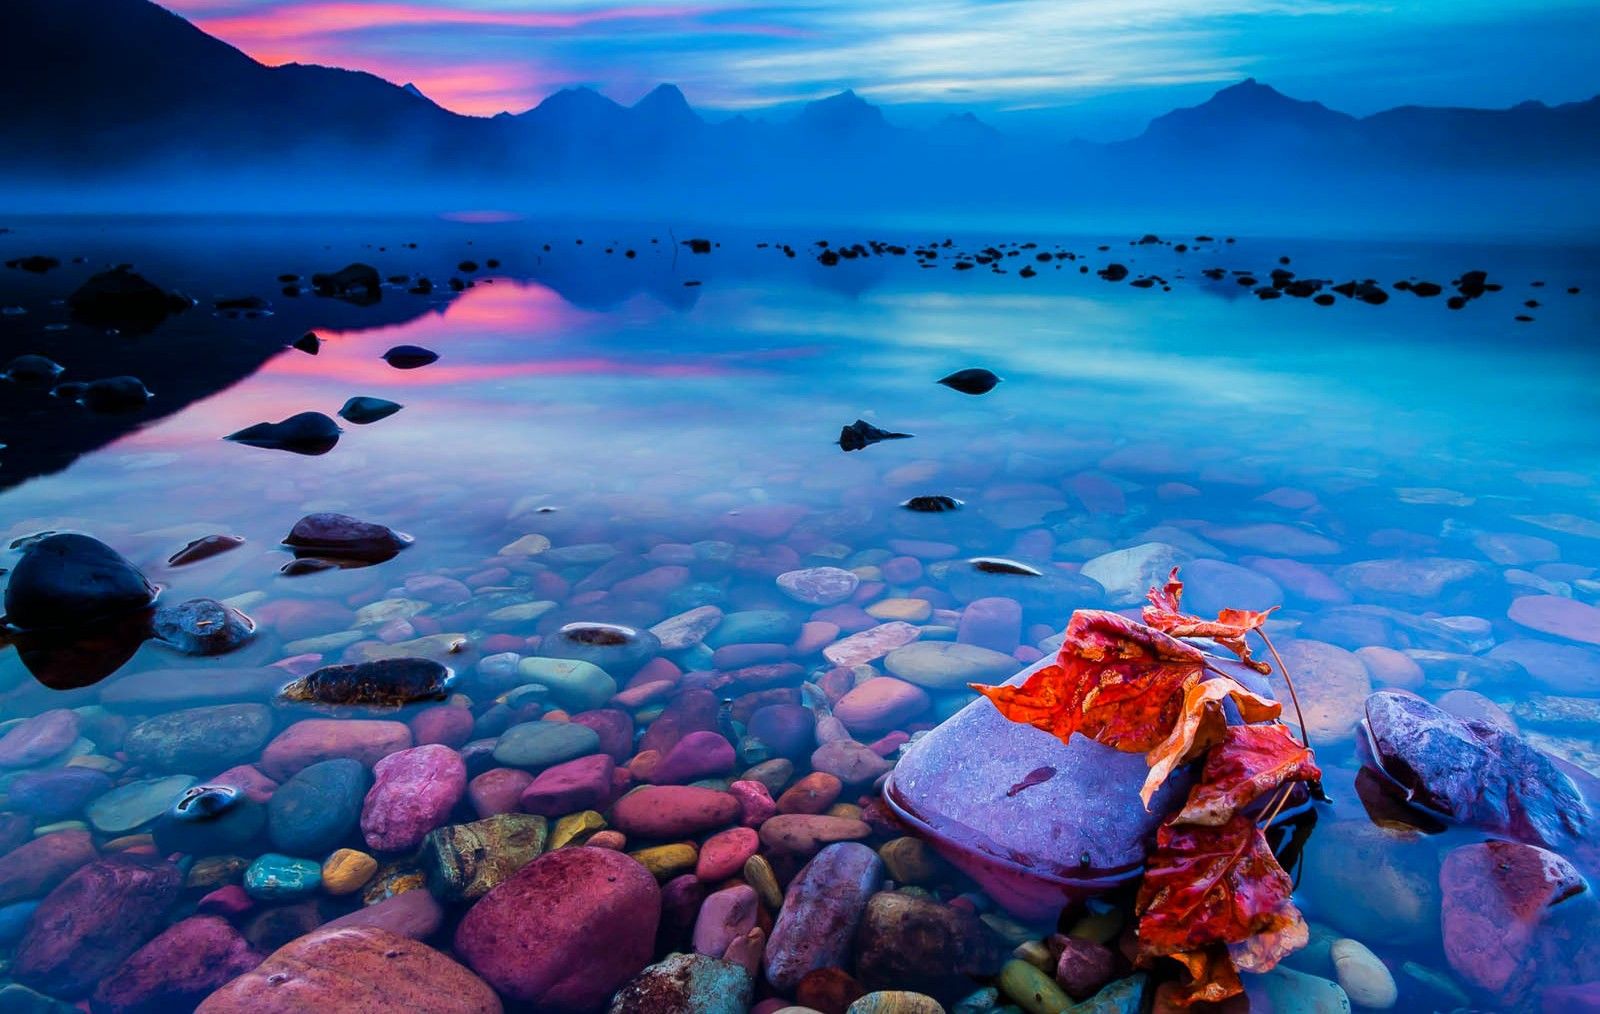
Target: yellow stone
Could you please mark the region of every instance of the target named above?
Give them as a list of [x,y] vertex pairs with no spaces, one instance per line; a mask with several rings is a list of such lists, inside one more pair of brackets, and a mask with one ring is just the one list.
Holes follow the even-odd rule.
[[1035,966],[1048,973],[1054,974],[1056,967],[1056,962],[1052,958],[1049,947],[1042,940],[1029,940],[1017,946],[1012,953],[1014,957]]
[[889,598],[873,603],[864,610],[875,618],[887,621],[921,622],[927,620],[932,614],[932,604],[926,600],[911,598]]
[[939,871],[935,855],[923,840],[905,835],[885,843],[879,850],[879,854],[885,864],[890,879],[906,884],[922,884],[934,879]]
[[1121,910],[1116,908],[1108,908],[1100,912],[1092,912],[1082,917],[1070,928],[1068,935],[1075,938],[1089,940],[1103,944],[1109,944],[1119,936],[1123,928],[1124,920]]
[[100,771],[109,774],[114,774],[119,772],[124,768],[124,764],[114,758],[96,754],[84,754],[71,759],[66,763],[65,767],[77,767]]
[[861,581],[871,582],[880,581],[882,578],[882,573],[879,567],[871,565],[864,565],[855,568],[851,568],[851,573],[855,574]]
[[154,846],[154,837],[150,834],[133,834],[119,837],[108,841],[101,847],[103,852],[114,852],[125,851],[129,849],[147,846]]
[[665,882],[685,873],[692,872],[697,863],[698,851],[692,843],[683,842],[642,849],[628,854],[651,872],[659,882]]
[[62,831],[75,830],[89,830],[88,824],[80,820],[64,820],[35,827],[32,833],[34,837],[42,837],[46,835]]
[[860,820],[863,814],[860,807],[851,803],[836,803],[826,812],[830,816],[839,817],[856,820]]
[[775,872],[769,862],[764,856],[757,854],[750,857],[746,862],[743,869],[743,878],[747,884],[755,890],[766,907],[773,912],[777,912],[783,905],[783,892],[778,883]]
[[504,556],[517,556],[526,557],[541,554],[550,548],[551,542],[546,536],[538,534],[527,534],[501,548],[498,554]]
[[547,848],[551,851],[571,845],[581,845],[593,835],[607,827],[607,823],[599,812],[591,810],[567,815],[557,820],[548,840]]
[[422,657],[446,664],[454,663],[453,656],[466,650],[470,642],[466,635],[461,633],[443,633],[391,644],[364,644],[357,653],[358,661],[376,661],[399,658]]
[[324,862],[322,868],[322,886],[331,895],[343,895],[353,893],[366,885],[378,870],[378,860],[362,851],[346,848],[341,848],[332,853]]
[[248,859],[238,856],[209,856],[198,859],[190,869],[186,877],[186,887],[211,889],[232,883],[239,883],[250,863]]
[[380,627],[392,621],[410,619],[429,609],[431,604],[420,600],[401,598],[389,598],[370,603],[358,609],[352,627],[360,629]]

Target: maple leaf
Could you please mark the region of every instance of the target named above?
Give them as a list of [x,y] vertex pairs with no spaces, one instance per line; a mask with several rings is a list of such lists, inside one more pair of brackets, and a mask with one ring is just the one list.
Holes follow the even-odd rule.
[[1286,725],[1271,724],[1227,727],[1215,746],[1207,755],[1199,783],[1192,789],[1185,807],[1171,822],[1175,824],[1222,825],[1231,820],[1252,803],[1286,782],[1318,780],[1322,776],[1310,750],[1293,739]]
[[1291,901],[1285,901],[1265,928],[1243,941],[1228,944],[1227,950],[1235,970],[1258,974],[1270,971],[1284,958],[1307,945],[1309,941],[1309,928],[1300,912]]
[[1167,738],[1181,713],[1183,692],[1200,680],[1207,663],[1201,650],[1119,614],[1097,610],[1078,610],[1072,616],[1056,663],[1038,670],[1019,687],[971,685],[990,700],[1005,717],[1052,733],[1065,742],[1076,732],[1124,752],[1146,752]]
[[1277,925],[1293,885],[1251,817],[1240,813],[1223,825],[1163,825],[1157,832],[1156,847],[1150,852],[1135,906],[1141,950],[1158,955],[1194,951],[1215,944],[1238,943]]
[[1175,953],[1167,956],[1182,964],[1188,974],[1188,983],[1168,983],[1172,988],[1164,990],[1162,996],[1177,1007],[1187,1007],[1197,1003],[1220,1003],[1245,991],[1227,949],[1219,945],[1195,951]]
[[[1256,694],[1229,677],[1217,677],[1191,686],[1185,690],[1180,715],[1169,736],[1148,752],[1149,773],[1141,791],[1141,798],[1147,810],[1153,796],[1176,768],[1196,758],[1215,744],[1222,743],[1230,731],[1223,705],[1228,698],[1233,699],[1244,722],[1257,722],[1278,718],[1282,706],[1276,701]],[[1208,756],[1206,772],[1210,771],[1211,760]],[[1224,821],[1201,821],[1198,823],[1220,823]],[[1202,783],[1212,781],[1207,776]]]
[[1143,607],[1142,618],[1146,624],[1173,637],[1210,639],[1236,655],[1241,663],[1262,674],[1270,674],[1271,668],[1267,662],[1254,660],[1246,641],[1248,633],[1261,627],[1277,606],[1261,611],[1222,609],[1214,622],[1182,612],[1180,603],[1184,584],[1178,579],[1179,568],[1174,566],[1163,588],[1151,588],[1147,594],[1150,605]]

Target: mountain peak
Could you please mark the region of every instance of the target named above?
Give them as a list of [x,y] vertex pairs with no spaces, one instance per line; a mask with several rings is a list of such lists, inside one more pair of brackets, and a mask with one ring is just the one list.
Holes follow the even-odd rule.
[[828,97],[810,102],[802,110],[795,123],[803,128],[827,134],[855,134],[886,129],[888,125],[880,109],[860,97],[850,88]]

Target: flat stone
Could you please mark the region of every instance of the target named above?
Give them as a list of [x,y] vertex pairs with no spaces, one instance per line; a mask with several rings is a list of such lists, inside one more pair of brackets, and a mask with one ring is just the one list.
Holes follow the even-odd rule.
[[166,713],[143,721],[129,730],[123,746],[132,762],[157,771],[212,771],[221,770],[254,757],[272,734],[274,720],[270,709],[264,705],[247,703],[206,706]]
[[567,761],[598,752],[600,748],[600,738],[593,728],[573,722],[541,721],[516,724],[501,735],[493,753],[495,762],[502,765],[536,771]]
[[1600,645],[1600,608],[1568,598],[1550,595],[1516,597],[1512,602],[1507,614],[1513,622],[1531,630],[1587,645]]
[[884,659],[884,667],[894,676],[921,687],[936,690],[965,689],[969,683],[990,684],[1014,675],[1021,665],[1011,656],[973,645],[944,641],[919,641],[894,650]]
[[1167,543],[1151,542],[1103,554],[1084,563],[1080,571],[1083,576],[1095,581],[1103,587],[1109,602],[1118,607],[1142,604],[1150,588],[1163,586],[1171,570],[1189,558],[1186,553]]
[[196,779],[190,775],[178,774],[165,777],[139,780],[122,785],[99,797],[87,807],[86,814],[91,825],[102,834],[114,836],[130,833],[154,822],[164,814],[184,791],[196,784]]

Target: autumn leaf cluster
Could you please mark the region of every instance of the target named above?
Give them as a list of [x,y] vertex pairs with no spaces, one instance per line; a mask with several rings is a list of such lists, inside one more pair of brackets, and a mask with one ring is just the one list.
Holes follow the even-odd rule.
[[[1010,720],[1032,725],[1068,742],[1075,733],[1122,752],[1145,753],[1150,772],[1140,794],[1146,808],[1174,771],[1195,763],[1200,769],[1183,806],[1158,828],[1135,904],[1138,942],[1137,963],[1150,964],[1163,957],[1177,961],[1187,971],[1177,1002],[1218,1002],[1243,991],[1237,972],[1265,972],[1308,941],[1307,925],[1291,901],[1292,884],[1257,823],[1264,808],[1268,822],[1290,783],[1320,779],[1311,751],[1279,720],[1281,704],[1256,693],[1217,667],[1218,659],[1187,639],[1205,639],[1233,654],[1245,666],[1266,676],[1272,667],[1252,656],[1245,639],[1262,628],[1271,611],[1223,610],[1214,621],[1186,614],[1181,609],[1182,584],[1175,567],[1164,587],[1151,589],[1140,621],[1110,611],[1080,610],[1072,615],[1058,658],[1018,686],[976,687]],[[1225,705],[1231,701],[1241,723],[1230,724]]]

